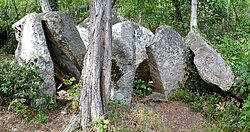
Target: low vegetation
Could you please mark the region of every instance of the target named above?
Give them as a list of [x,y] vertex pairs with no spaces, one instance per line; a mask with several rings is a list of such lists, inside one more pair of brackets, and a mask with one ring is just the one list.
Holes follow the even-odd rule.
[[39,87],[42,80],[41,79],[39,75],[39,69],[36,68],[32,69],[28,68],[30,67],[34,67],[32,62],[31,62],[24,66],[20,66],[17,62],[16,60],[12,61],[5,59],[1,59],[0,62],[0,85],[1,83],[0,90],[0,106],[6,107],[8,110],[13,112],[18,116],[22,118],[27,121],[31,118],[35,118],[38,122],[42,122],[46,121],[48,117],[45,113],[45,111],[49,110],[56,106],[55,98],[49,95],[39,96]]

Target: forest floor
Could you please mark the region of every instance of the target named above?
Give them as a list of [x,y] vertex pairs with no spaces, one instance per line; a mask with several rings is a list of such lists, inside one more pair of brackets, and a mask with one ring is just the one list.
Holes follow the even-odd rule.
[[[182,102],[178,101],[171,101],[167,102],[152,102],[136,103],[132,103],[132,106],[127,110],[118,110],[119,114],[119,118],[114,121],[111,121],[107,131],[120,132],[126,131],[133,132],[141,131],[150,132],[174,132],[209,131],[221,131],[217,126],[215,122],[210,119],[206,119],[200,112],[196,112],[191,109],[188,105]],[[6,107],[0,107],[0,132],[62,132],[69,122],[71,118],[74,113],[64,106],[59,107],[54,109],[53,111],[49,111],[46,113],[49,117],[47,121],[43,123],[39,123],[34,119],[26,121],[17,117],[13,112],[9,112]],[[1,54],[0,58],[6,58],[10,59],[13,58],[13,55]]]
[[[123,119],[115,123],[111,123],[109,131],[142,131],[159,132],[163,131],[170,132],[180,132],[203,131],[213,131],[218,129],[215,123],[210,120],[205,118],[202,114],[198,112],[194,112],[187,104],[177,101],[172,101],[168,102],[163,102],[159,103],[153,102],[149,102],[145,104],[139,103],[135,104],[130,108],[130,112],[122,113],[128,117],[127,119],[123,118]],[[73,113],[66,113],[62,112],[64,108],[62,107],[56,109],[48,113],[49,119],[44,123],[39,123],[34,120],[32,120],[25,122],[24,120],[17,118],[15,114],[6,110],[6,108],[0,108],[0,132],[10,131],[11,132],[29,131],[44,132],[61,132],[65,127],[69,121]]]

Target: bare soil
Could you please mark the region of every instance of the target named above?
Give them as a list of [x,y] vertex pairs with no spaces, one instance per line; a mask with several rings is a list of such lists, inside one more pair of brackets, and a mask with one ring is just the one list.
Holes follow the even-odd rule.
[[170,101],[172,102],[164,103],[149,103],[150,107],[152,107],[154,110],[156,112],[163,117],[164,121],[165,121],[166,125],[170,126],[171,132],[182,132],[201,131],[205,131],[206,127],[204,130],[204,125],[206,125],[207,121],[203,115],[201,113],[193,111],[187,104],[177,101]]

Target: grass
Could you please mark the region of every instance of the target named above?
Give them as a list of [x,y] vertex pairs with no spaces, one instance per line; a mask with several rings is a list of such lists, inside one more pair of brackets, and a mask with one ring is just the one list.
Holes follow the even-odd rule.
[[117,120],[111,122],[110,127],[110,131],[124,131],[128,132],[137,131],[153,131],[151,130],[163,132],[166,131],[170,131],[170,126],[167,126],[162,117],[151,108],[146,106],[146,105],[141,104],[137,104],[132,108],[128,110],[124,110],[118,112],[120,112],[120,118]]

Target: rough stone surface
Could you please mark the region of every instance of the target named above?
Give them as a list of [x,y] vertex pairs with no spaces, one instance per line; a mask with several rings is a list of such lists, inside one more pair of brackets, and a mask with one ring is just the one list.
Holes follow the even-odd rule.
[[234,75],[230,67],[226,65],[225,61],[223,59],[220,54],[203,40],[202,37],[194,33],[189,33],[185,41],[190,47],[194,54],[194,63],[197,69],[199,74],[204,81],[209,84],[211,84],[217,86],[224,91],[228,91],[234,82]]
[[83,65],[83,61],[86,50],[85,46],[82,40],[76,27],[69,17],[65,14],[61,12],[49,12],[43,14],[42,17],[43,26],[45,31],[46,36],[48,45],[54,62],[56,67],[56,70],[57,74],[64,74],[61,76],[73,76],[79,79],[81,74],[81,72]]
[[116,14],[112,14],[112,22],[111,20],[112,24],[113,25],[117,23],[120,23],[124,21],[128,21],[129,20],[125,18]]
[[89,43],[89,38],[88,40],[89,34],[89,33],[88,29],[85,28],[80,26],[76,26],[77,29],[84,44],[86,48],[87,49],[88,49]]
[[137,69],[139,65],[146,59],[148,59],[148,57],[146,51],[146,46],[150,40],[154,37],[154,34],[148,29],[136,23],[133,23],[133,27],[135,28],[135,38],[136,54],[136,60],[135,65],[136,63],[136,67]]
[[79,25],[78,23],[78,26],[83,27],[87,29],[88,29],[91,24],[90,19],[90,17],[87,17],[87,18],[83,20]]
[[44,33],[42,26],[41,18],[38,14],[34,13],[33,13],[26,16],[18,22],[13,25],[13,27],[19,35],[18,37],[17,35],[17,39],[19,42],[16,51],[15,56],[19,61],[20,62],[24,61],[26,63],[30,61],[34,61],[34,65],[38,67],[41,71],[41,76],[43,80],[43,81],[40,88],[40,94],[50,94],[55,95],[56,90],[54,76],[54,67],[47,45]]
[[132,95],[133,89],[133,82],[135,74],[135,44],[135,30],[132,22],[126,21],[124,22],[115,24],[112,28],[112,37],[113,41],[112,46],[112,80],[111,99],[117,98],[115,99],[120,99],[126,104],[130,104],[131,102]]
[[150,74],[154,83],[154,91],[164,93],[167,99],[169,92],[175,89],[179,88],[179,83],[181,83],[184,81],[185,69],[186,66],[184,57],[186,46],[181,36],[176,32],[175,32],[173,28],[168,26],[161,26],[157,28],[154,38],[151,41],[147,47],[147,52],[149,59]]

